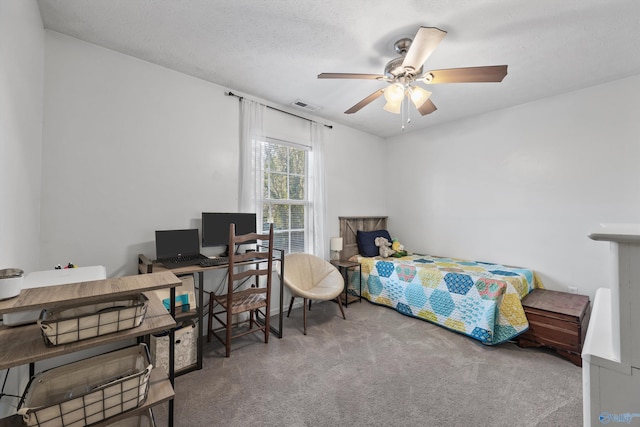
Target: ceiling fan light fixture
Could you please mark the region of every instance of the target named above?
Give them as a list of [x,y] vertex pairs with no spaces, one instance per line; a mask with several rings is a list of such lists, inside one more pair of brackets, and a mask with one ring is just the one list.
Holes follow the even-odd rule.
[[402,100],[394,102],[389,101],[384,105],[383,109],[388,112],[396,114],[401,114]]
[[418,109],[430,98],[431,92],[425,90],[420,87],[415,86],[411,86],[408,88],[409,96],[414,105]]
[[404,86],[399,83],[393,83],[387,87],[384,91],[384,96],[387,102],[392,104],[399,103],[403,100],[404,96]]

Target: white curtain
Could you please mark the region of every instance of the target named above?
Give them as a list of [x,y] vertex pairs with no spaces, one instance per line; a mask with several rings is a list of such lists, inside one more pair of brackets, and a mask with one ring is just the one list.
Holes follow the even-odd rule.
[[325,184],[324,145],[324,125],[315,122],[311,122],[311,146],[309,176],[309,197],[311,202],[312,210],[310,217],[310,234],[312,238],[312,252],[316,255],[325,258],[329,255],[325,252],[325,235],[324,231],[326,203]]
[[[261,141],[265,140],[263,124],[264,111],[267,107],[259,103],[243,98],[240,104],[241,113],[239,185],[238,206],[240,212],[256,212],[259,228],[262,224],[263,204],[262,186]],[[324,230],[326,203],[324,171],[324,126],[311,121],[310,132],[311,148],[309,156],[309,180],[308,189],[311,208],[307,218],[309,231],[308,236],[311,240],[308,250],[321,257],[326,258],[325,247],[325,235]]]
[[240,162],[239,169],[239,187],[238,204],[239,212],[256,212],[259,227],[257,232],[261,232],[262,216],[262,205],[261,201],[262,181],[260,151],[260,146],[259,141],[263,140],[263,117],[266,106],[256,102],[243,98],[240,102],[240,137],[239,158]]

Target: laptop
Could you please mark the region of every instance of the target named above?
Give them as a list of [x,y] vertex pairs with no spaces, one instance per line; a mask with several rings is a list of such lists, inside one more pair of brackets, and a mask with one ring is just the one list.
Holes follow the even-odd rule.
[[200,253],[200,245],[198,229],[184,229],[182,230],[163,230],[155,232],[156,253],[157,261],[166,267],[170,269],[178,268],[187,266],[198,265],[200,261],[208,258]]

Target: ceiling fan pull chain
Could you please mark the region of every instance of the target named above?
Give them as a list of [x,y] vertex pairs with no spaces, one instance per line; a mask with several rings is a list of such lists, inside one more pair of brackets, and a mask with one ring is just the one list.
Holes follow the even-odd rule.
[[405,109],[403,104],[405,103],[402,101],[401,100],[400,106],[401,112],[400,110],[401,124],[401,131],[404,131],[405,129],[404,120],[404,116],[406,108]]

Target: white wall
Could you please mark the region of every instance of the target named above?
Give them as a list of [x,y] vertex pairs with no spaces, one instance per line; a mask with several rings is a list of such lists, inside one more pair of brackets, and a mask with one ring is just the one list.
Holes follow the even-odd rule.
[[387,156],[392,178],[388,185],[387,209],[392,236],[397,236],[409,248],[426,253],[527,266],[536,270],[547,288],[565,291],[571,286],[592,297],[598,287],[608,286],[611,270],[608,245],[588,239],[587,234],[601,222],[640,222],[640,138],[640,121],[635,117],[640,108],[640,75],[461,121],[442,125],[423,132],[411,133],[389,140]]
[[[225,88],[149,63],[50,31],[45,31],[45,81],[41,269],[70,261],[80,265],[105,264],[108,276],[135,274],[137,253],[155,255],[154,234],[155,229],[198,227],[202,211],[237,211],[239,115],[238,99],[224,95]],[[338,216],[346,214],[349,206],[355,206],[358,214],[384,214],[384,205],[375,199],[376,189],[367,185],[370,166],[384,156],[385,143],[382,139],[335,124],[326,134],[328,212],[327,237],[338,233]],[[283,137],[299,135],[300,131],[286,114],[276,121],[273,110],[269,110],[270,123],[281,123],[280,127],[270,128],[270,136]]]
[[0,4],[0,268],[17,267],[27,271],[36,267],[38,263],[38,243],[41,183],[42,106],[44,45],[42,23],[36,1],[4,0]]
[[[42,23],[36,1],[12,0],[1,0],[0,5],[0,269],[14,267],[29,271],[38,266],[41,180],[42,107],[44,45]],[[0,371],[0,385],[8,377],[4,392],[10,394],[20,394],[28,379],[28,368],[24,366],[9,371]],[[0,401],[0,418],[14,413],[19,399],[4,397]]]
[[155,229],[191,228],[203,210],[233,210],[236,205],[236,180],[228,180],[237,165],[237,100],[222,96],[222,90],[203,81],[46,30],[43,172],[42,269],[70,261],[80,265],[105,264],[109,277],[136,273],[136,253],[155,255],[154,234]]

